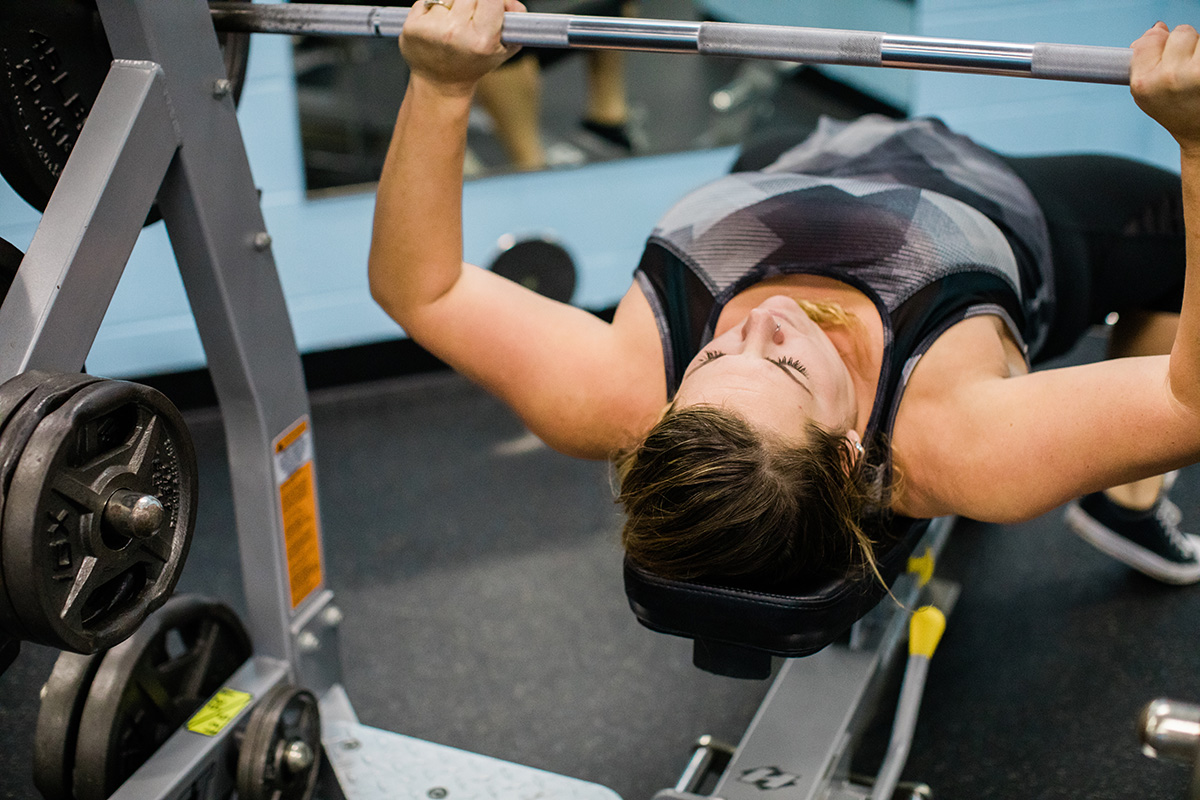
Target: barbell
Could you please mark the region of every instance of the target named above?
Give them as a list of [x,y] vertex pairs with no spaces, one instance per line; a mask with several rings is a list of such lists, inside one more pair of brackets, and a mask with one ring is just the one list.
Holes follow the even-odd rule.
[[[633,50],[779,60],[802,63],[884,67],[1009,76],[1118,85],[1129,85],[1131,48],[1045,43],[1026,44],[885,34],[880,32],[738,23],[677,21],[544,13],[506,13],[501,36],[505,44],[550,48]],[[209,4],[216,29],[229,32],[385,37],[398,36],[410,10],[406,8],[295,3],[261,4],[214,2]]]

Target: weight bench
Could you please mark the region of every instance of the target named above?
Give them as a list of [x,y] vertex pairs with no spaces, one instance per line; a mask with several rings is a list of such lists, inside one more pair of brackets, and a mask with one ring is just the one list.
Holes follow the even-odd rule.
[[[704,738],[677,787],[658,793],[655,800],[690,800],[708,777],[720,770],[712,796],[730,800],[761,798],[763,789],[789,789],[774,796],[794,800],[822,797],[851,798],[891,798],[910,743],[928,660],[940,629],[921,655],[910,658],[887,756],[872,789],[850,780],[849,763],[853,748],[868,722],[896,651],[905,639],[912,608],[928,602],[947,614],[959,590],[951,583],[931,580],[932,563],[948,537],[954,518],[905,522],[894,545],[879,556],[879,569],[899,604],[890,599],[875,577],[815,579],[784,591],[663,579],[626,561],[624,573],[627,598],[640,623],[656,631],[693,639],[693,662],[701,669],[733,678],[769,678],[774,655],[787,658],[737,750],[723,752]],[[927,624],[927,612],[921,611],[916,620]]]

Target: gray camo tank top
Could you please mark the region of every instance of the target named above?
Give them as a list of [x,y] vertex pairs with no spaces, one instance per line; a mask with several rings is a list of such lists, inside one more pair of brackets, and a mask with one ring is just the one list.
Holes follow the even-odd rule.
[[737,293],[765,279],[786,274],[822,275],[856,287],[875,302],[884,324],[885,354],[879,389],[866,438],[889,433],[906,383],[919,358],[946,329],[964,319],[985,314],[1000,316],[1029,357],[1035,356],[1047,336],[1054,309],[1052,269],[1046,224],[1031,193],[997,156],[931,119],[899,120],[873,115],[849,123],[823,118],[814,133],[761,172],[734,173],[689,193],[664,215],[650,237],[634,276],[654,309],[662,343],[669,395],[673,397],[688,363],[711,340],[720,311]]

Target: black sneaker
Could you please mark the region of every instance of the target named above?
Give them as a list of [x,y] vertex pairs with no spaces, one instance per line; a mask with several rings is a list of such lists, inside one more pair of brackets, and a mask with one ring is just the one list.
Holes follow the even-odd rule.
[[597,122],[590,119],[583,119],[580,124],[583,129],[603,140],[609,145],[622,149],[628,154],[632,154],[634,147],[627,124],[609,124]]
[[1200,536],[1182,533],[1178,528],[1182,515],[1178,507],[1163,495],[1149,511],[1133,511],[1114,503],[1102,492],[1096,492],[1068,504],[1065,516],[1067,526],[1098,549],[1143,573],[1163,582],[1174,584],[1188,584],[1200,581]]

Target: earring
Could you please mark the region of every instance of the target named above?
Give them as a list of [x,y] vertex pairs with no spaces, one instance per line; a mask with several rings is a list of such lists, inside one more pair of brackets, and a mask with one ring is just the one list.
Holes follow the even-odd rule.
[[857,459],[863,459],[866,450],[860,440],[856,439],[852,440],[847,437],[847,441],[853,446]]

